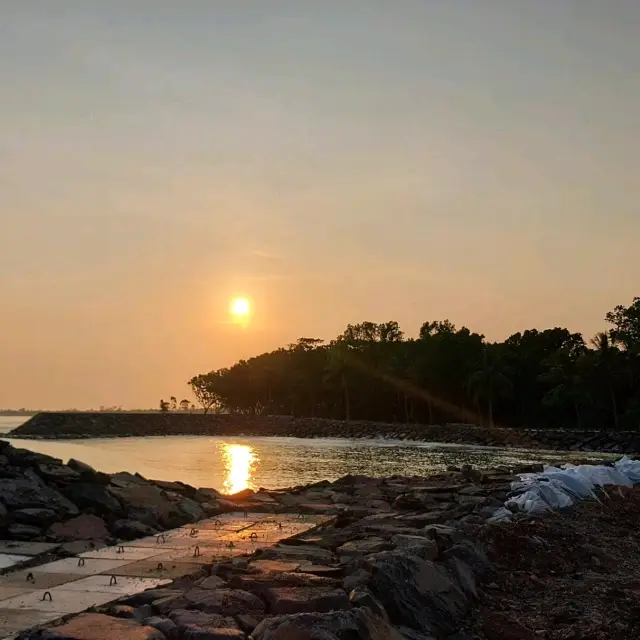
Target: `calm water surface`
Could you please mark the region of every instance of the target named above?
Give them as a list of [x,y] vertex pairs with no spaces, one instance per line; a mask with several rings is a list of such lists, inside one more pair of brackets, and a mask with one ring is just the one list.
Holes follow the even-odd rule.
[[[520,450],[382,440],[307,439],[289,438],[226,438],[194,436],[190,437],[159,437],[57,441],[11,440],[12,444],[63,459],[75,458],[107,473],[122,471],[137,472],[148,478],[181,481],[197,487],[211,487],[230,493],[247,488],[282,488],[326,479],[333,480],[350,473],[380,476],[399,474],[422,475],[454,465],[469,464],[480,467],[553,460],[562,461],[567,455]],[[19,424],[25,419],[0,417],[0,433],[5,433]],[[603,454],[593,454],[602,460]]]

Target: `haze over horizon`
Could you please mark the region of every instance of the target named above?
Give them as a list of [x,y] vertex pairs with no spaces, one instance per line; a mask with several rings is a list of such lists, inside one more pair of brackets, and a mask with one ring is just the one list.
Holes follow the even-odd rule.
[[[0,407],[155,407],[160,396],[188,396],[187,380],[194,375],[294,341],[301,336],[333,338],[350,322],[397,320],[408,335],[415,335],[423,321],[447,318],[496,340],[527,328],[565,326],[588,337],[605,327],[604,313],[639,294],[637,169],[640,164],[638,117],[640,110],[640,4],[632,0],[539,0],[535,3],[402,0],[398,4],[372,0],[354,2],[159,0],[59,0],[55,3],[21,0],[0,7],[0,300]],[[239,294],[252,300],[253,318],[245,328],[228,321],[228,301]]]

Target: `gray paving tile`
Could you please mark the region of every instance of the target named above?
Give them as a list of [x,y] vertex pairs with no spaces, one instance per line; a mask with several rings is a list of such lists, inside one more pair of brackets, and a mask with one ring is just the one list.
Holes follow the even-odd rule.
[[11,637],[18,632],[41,626],[54,621],[61,617],[58,613],[31,611],[25,611],[5,609],[0,608],[0,636]]
[[116,568],[129,563],[129,560],[94,559],[95,558],[68,558],[56,561],[42,565],[37,568],[39,573],[50,573],[79,575],[84,576],[102,573]]
[[[74,580],[81,579],[84,575],[79,575],[67,573],[62,574],[45,572],[40,572],[38,567],[34,567],[0,577],[0,585],[3,587],[27,587],[31,589],[48,589]],[[30,576],[33,580],[26,580]]]
[[70,591],[75,592],[99,592],[112,595],[116,598],[125,595],[132,595],[146,590],[163,586],[170,583],[172,580],[166,577],[162,578],[129,576],[115,576],[115,583],[112,576],[104,575],[95,575],[59,587],[51,590],[54,601],[59,593]]
[[150,560],[143,560],[129,564],[114,570],[113,574],[117,576],[129,576],[153,578],[167,578],[174,579],[195,574],[201,572],[203,563],[195,562],[191,556],[187,556],[187,562],[182,558],[180,562],[164,558],[161,560],[156,559]]
[[28,542],[5,540],[0,540],[0,553],[5,553],[22,555],[27,556],[35,556],[51,552],[60,547],[61,544],[36,542]]
[[86,558],[130,561],[130,562],[147,559],[164,553],[164,550],[158,545],[149,548],[145,547],[136,547],[128,545],[107,547],[98,550],[85,552],[78,557]]
[[[37,611],[62,615],[81,612],[90,607],[106,604],[118,598],[119,594],[100,591],[80,591],[66,590],[62,587],[56,587],[47,591],[39,590],[2,601],[2,609],[9,609]],[[43,599],[46,593],[50,593],[52,599]]]
[[12,567],[16,566],[24,562],[31,560],[31,556],[25,555],[14,554],[0,553],[0,569],[8,569]]
[[[31,587],[31,588],[27,586],[23,587],[13,586],[5,586],[0,584],[0,601],[10,598],[33,591],[36,587]],[[2,606],[0,602],[0,607]]]

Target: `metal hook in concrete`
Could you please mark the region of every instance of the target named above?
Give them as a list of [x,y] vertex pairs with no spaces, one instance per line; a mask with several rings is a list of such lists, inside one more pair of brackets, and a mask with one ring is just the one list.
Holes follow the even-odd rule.
[[116,585],[117,585],[117,579],[115,575],[113,575],[110,577],[110,581],[109,586]]
[[222,522],[218,519],[217,518],[214,522],[214,527],[220,527],[222,526]]
[[48,601],[52,602],[52,595],[50,591],[47,591],[43,594],[42,601],[46,601],[48,595]]
[[78,566],[80,567],[85,565],[85,559],[81,557],[79,558],[78,559]]
[[157,566],[157,570],[160,571],[164,570],[164,567],[162,562],[159,562]]
[[157,536],[157,544],[160,544],[161,539],[163,543],[166,543],[166,536],[163,534],[161,534]]
[[190,532],[190,536],[192,537],[196,537],[198,534],[198,530],[195,528],[191,528]]
[[125,550],[124,546],[120,545],[119,545],[117,549],[116,553],[120,554],[125,552]]
[[35,582],[35,578],[33,572],[32,574],[31,572],[27,574],[26,581],[29,582]]
[[199,557],[200,555],[200,547],[197,545],[196,544],[194,551],[194,556],[192,557]]
[[254,532],[250,534],[249,538],[252,540],[257,540],[258,538],[258,534],[255,532]]

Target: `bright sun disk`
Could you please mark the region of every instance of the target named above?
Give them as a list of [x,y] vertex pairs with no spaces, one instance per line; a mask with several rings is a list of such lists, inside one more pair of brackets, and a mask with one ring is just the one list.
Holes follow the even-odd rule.
[[231,301],[230,310],[232,315],[236,317],[244,317],[248,315],[250,308],[249,301],[245,298],[235,298]]

